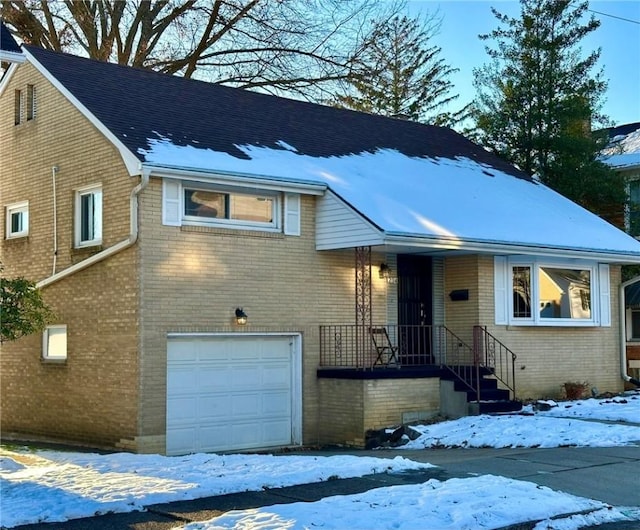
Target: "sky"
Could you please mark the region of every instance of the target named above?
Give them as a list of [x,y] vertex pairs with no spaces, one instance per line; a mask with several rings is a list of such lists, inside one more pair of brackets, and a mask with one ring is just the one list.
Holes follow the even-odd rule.
[[[610,80],[603,109],[616,125],[640,122],[640,0],[594,0],[589,3],[589,9],[599,13],[592,13],[602,25],[583,40],[582,47],[587,53],[598,48],[602,49],[599,65],[604,68],[604,78]],[[512,0],[409,0],[408,4],[409,14],[431,13],[439,11],[443,18],[440,33],[432,41],[442,48],[442,57],[453,67],[461,69],[458,73],[451,76],[462,107],[474,98],[472,70],[489,62],[484,48],[485,42],[479,40],[477,35],[489,33],[498,27],[497,20],[491,12],[492,5],[501,13],[514,17],[520,16],[519,2]],[[632,20],[638,23],[621,20],[612,16]]]
[[[197,454],[174,457],[123,453],[105,454],[54,451],[12,446],[0,446],[0,526],[8,528],[29,523],[63,521],[107,513],[140,511],[149,505],[245,491],[251,491],[387,472],[393,473],[434,467],[400,456],[391,459],[352,455],[319,456],[309,455]],[[319,501],[277,505],[228,512],[208,521],[186,524],[185,530],[243,529],[262,530],[317,528],[325,529],[366,528],[402,530],[421,528],[461,530],[494,529],[523,522],[560,516],[537,524],[534,530],[570,530],[611,521],[640,521],[640,506],[610,506],[598,500],[579,497],[530,482],[492,475],[471,475],[467,478],[431,479],[421,484],[384,487],[359,494],[328,497]],[[527,404],[523,414],[478,416],[414,427],[422,435],[402,447],[412,450],[435,447],[557,447],[569,445],[592,447],[638,446],[640,442],[640,389],[613,398],[558,402],[546,401],[551,410],[541,411]]]

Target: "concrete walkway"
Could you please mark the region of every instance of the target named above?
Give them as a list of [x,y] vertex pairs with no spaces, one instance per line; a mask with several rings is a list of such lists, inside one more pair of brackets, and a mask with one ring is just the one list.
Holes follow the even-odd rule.
[[[567,447],[547,449],[442,449],[413,451],[405,450],[385,450],[359,451],[338,449],[329,451],[306,451],[298,453],[307,456],[345,454],[393,458],[399,455],[417,461],[431,463],[440,467],[414,472],[395,474],[376,474],[357,478],[336,480],[255,492],[249,492],[150,506],[148,511],[109,515],[65,522],[20,526],[20,530],[167,530],[186,523],[210,519],[227,511],[303,501],[310,502],[334,495],[347,495],[387,486],[421,483],[433,478],[440,480],[490,474],[528,481],[572,494],[602,501],[615,506],[640,506],[640,447],[592,448]],[[639,521],[632,523],[611,523],[597,527],[602,530],[639,530]],[[535,521],[512,526],[507,530],[529,530],[535,526]]]

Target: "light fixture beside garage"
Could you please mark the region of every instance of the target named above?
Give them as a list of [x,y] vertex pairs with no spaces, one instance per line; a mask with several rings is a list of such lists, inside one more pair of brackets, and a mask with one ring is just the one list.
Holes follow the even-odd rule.
[[242,308],[236,308],[235,313],[236,323],[239,325],[246,325],[248,320],[248,316],[247,315]]

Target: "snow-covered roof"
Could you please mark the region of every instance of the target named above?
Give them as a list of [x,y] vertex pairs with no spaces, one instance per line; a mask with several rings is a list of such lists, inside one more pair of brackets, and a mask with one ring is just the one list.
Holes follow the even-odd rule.
[[26,46],[28,58],[94,122],[114,142],[125,156],[152,170],[177,171],[184,173],[247,175],[266,181],[305,183],[326,186],[379,229],[390,244],[392,239],[419,242],[422,247],[443,248],[491,252],[513,253],[567,251],[567,255],[615,261],[640,261],[640,243],[452,130],[308,103],[90,60]]
[[617,127],[609,130],[610,143],[603,151],[603,161],[607,164],[617,169],[626,169],[636,167],[640,167],[640,122]]

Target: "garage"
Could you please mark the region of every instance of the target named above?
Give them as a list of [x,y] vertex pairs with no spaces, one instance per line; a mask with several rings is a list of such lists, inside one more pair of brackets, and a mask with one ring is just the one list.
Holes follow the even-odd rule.
[[196,452],[208,452],[248,450],[301,444],[301,371],[299,335],[265,334],[257,335],[237,334],[170,335],[167,344],[167,384],[166,455],[178,455]]

